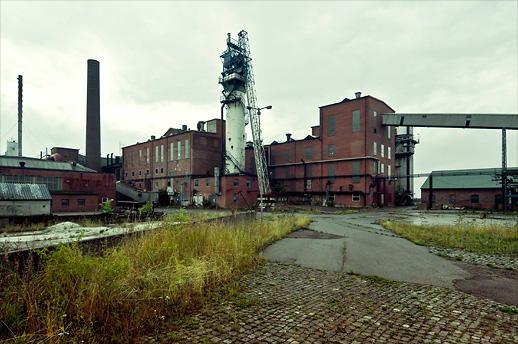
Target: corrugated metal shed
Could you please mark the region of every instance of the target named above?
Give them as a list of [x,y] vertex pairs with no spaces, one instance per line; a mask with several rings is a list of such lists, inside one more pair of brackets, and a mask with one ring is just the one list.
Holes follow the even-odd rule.
[[58,162],[50,160],[40,159],[25,157],[18,157],[2,156],[0,159],[0,167],[9,168],[21,168],[34,169],[57,170],[69,171],[84,172],[97,172],[74,162]]
[[[432,171],[433,183],[433,189],[495,189],[502,188],[501,183],[497,180],[492,180],[501,174],[501,168],[491,168],[487,169],[474,169],[460,170],[438,171]],[[422,189],[429,189],[429,176],[420,188]]]
[[42,184],[30,184],[8,183],[0,183],[0,200],[36,200],[40,201],[43,200],[50,200],[52,199],[48,189],[46,185]]

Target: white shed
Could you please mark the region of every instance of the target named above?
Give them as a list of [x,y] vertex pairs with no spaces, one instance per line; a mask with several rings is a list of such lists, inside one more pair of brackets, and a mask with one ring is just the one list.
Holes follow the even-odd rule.
[[24,216],[50,215],[51,200],[52,198],[46,185],[42,184],[30,184],[8,183],[0,183],[0,218],[5,217]]

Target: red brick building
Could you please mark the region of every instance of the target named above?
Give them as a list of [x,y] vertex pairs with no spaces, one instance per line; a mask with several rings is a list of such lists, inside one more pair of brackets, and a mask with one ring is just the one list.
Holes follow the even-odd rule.
[[[441,209],[455,208],[482,209],[495,209],[502,208],[503,198],[502,186],[500,177],[502,172],[500,168],[487,169],[471,169],[465,170],[433,171],[431,175],[432,177],[432,208]],[[421,202],[428,207],[430,191],[430,175],[423,184],[421,188]],[[514,195],[518,194],[516,187],[511,187],[511,182],[507,193]],[[518,201],[517,197],[508,200],[509,205],[515,205]],[[514,181],[512,185],[518,184],[518,177],[512,176],[509,180]],[[516,168],[511,169],[516,171]]]
[[[98,173],[75,162],[67,162],[22,157],[0,156],[0,183],[46,184],[52,198],[51,207],[51,212],[97,211],[100,203],[107,199],[116,199],[115,185],[116,181],[113,174]],[[116,206],[115,201],[111,206]]]
[[345,99],[341,102],[320,107],[319,125],[312,127],[312,134],[301,140],[294,140],[289,133],[285,142],[272,142],[266,149],[269,154],[269,167],[272,190],[278,197],[279,201],[298,202],[310,202],[314,204],[332,204],[336,206],[391,206],[395,204],[393,175],[394,171],[395,134],[394,127],[381,126],[381,113],[394,113],[392,108],[379,99],[357,93],[355,99]]
[[191,130],[184,126],[180,129],[171,128],[159,138],[152,136],[150,140],[123,148],[123,170],[121,178],[123,182],[127,183],[138,189],[155,192],[166,191],[174,204],[185,205],[209,203],[223,207],[245,207],[254,205],[256,201],[258,190],[257,180],[253,163],[253,149],[246,149],[246,164],[244,173],[233,175],[226,175],[223,170],[224,138],[225,122],[220,119],[199,123],[197,130]]

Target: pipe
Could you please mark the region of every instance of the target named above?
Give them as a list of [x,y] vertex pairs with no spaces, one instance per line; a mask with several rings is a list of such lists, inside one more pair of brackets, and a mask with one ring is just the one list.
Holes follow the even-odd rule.
[[22,155],[22,111],[23,113],[22,106],[23,84],[23,76],[19,74],[18,79],[18,156],[21,157]]

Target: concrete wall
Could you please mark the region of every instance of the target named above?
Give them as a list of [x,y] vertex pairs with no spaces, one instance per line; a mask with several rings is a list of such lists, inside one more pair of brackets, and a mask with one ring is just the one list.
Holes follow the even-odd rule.
[[31,201],[25,200],[18,200],[12,201],[0,200],[0,217],[21,216],[27,216],[48,215],[50,214],[51,206],[51,201],[49,200],[40,201],[32,200]]

